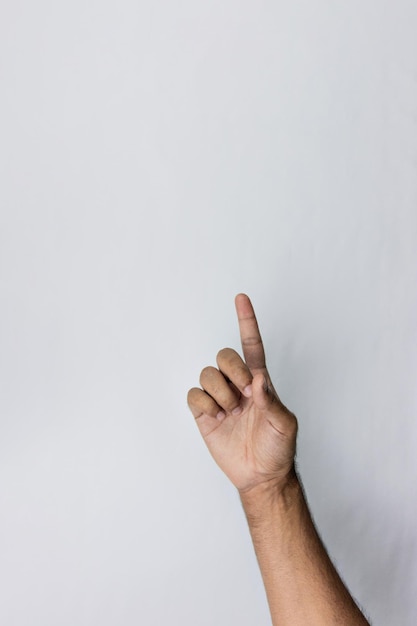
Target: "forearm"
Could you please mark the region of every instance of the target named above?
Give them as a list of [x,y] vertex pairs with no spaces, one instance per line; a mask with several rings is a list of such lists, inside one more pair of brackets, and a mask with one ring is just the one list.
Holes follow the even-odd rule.
[[332,626],[339,624],[350,626],[364,626],[369,624],[356,605],[331,562],[314,526],[299,480],[295,473],[282,489],[265,486],[240,495],[246,516],[264,583],[274,626]]

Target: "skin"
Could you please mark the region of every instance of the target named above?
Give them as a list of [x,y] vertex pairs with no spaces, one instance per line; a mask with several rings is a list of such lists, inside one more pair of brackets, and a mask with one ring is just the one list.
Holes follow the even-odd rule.
[[224,348],[217,353],[217,367],[205,367],[200,374],[200,388],[195,387],[189,390],[187,400],[201,434],[213,458],[237,489],[243,506],[266,590],[273,626],[303,626],[364,625],[369,624],[355,603],[333,565],[315,528],[295,465],[296,442],[298,427],[297,418],[281,401],[273,385],[266,366],[265,352],[253,306],[247,294],[237,294],[235,301],[243,353],[243,358],[232,348]]

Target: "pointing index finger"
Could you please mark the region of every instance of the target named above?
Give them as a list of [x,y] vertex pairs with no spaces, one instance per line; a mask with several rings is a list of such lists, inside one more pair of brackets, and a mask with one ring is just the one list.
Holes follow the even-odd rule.
[[236,296],[235,303],[239,324],[240,334],[243,352],[246,363],[252,373],[261,370],[266,370],[265,355],[264,349],[257,321],[253,307],[249,297],[245,294],[241,293]]

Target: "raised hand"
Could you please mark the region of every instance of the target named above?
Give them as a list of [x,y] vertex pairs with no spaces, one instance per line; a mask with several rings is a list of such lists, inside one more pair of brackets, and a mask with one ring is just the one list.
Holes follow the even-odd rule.
[[191,388],[188,393],[188,404],[209,450],[216,462],[242,494],[264,484],[284,485],[287,479],[294,474],[294,459],[296,447],[297,419],[280,400],[273,386],[266,367],[264,349],[253,307],[247,294],[238,294],[235,299],[244,359],[232,348],[224,348],[217,353],[217,368],[209,366],[203,369],[200,376],[200,388]]

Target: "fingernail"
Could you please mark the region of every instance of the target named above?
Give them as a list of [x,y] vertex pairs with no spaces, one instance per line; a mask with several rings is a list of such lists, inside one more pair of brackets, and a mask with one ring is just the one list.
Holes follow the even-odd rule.
[[234,410],[233,408],[232,415],[238,415],[242,412],[242,408],[241,406],[237,406]]
[[219,411],[216,417],[217,417],[218,420],[221,421],[225,418],[226,414],[222,411]]
[[252,385],[250,384],[244,388],[243,392],[246,397],[251,397],[252,395]]

